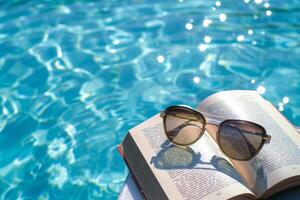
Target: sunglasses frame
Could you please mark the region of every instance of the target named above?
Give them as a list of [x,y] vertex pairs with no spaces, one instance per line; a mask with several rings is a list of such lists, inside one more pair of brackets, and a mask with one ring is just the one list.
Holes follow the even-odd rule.
[[[172,106],[168,107],[164,110],[160,112],[160,116],[163,120],[164,133],[171,143],[177,146],[184,147],[191,145],[197,142],[203,135],[206,130],[206,124],[211,124],[219,127],[217,131],[216,136],[217,143],[222,153],[226,155],[232,159],[240,161],[246,161],[250,160],[258,154],[264,145],[265,143],[269,143],[271,139],[271,135],[267,135],[265,128],[257,123],[245,120],[231,119],[222,120],[220,123],[207,123],[207,121],[205,115],[198,111],[186,106]],[[220,144],[220,131],[223,124],[226,123],[231,122],[229,121],[236,122],[243,122],[252,124],[259,127],[259,128],[263,130],[262,135],[262,141],[259,147],[254,155],[253,155],[248,159],[243,159],[235,158],[231,156],[226,153],[225,152]],[[199,119],[200,116],[203,120],[203,126],[201,131],[199,135],[193,142],[186,144],[181,144],[174,141],[169,138],[167,134],[166,125],[166,118],[168,111],[172,110],[173,109],[179,109],[191,112]],[[213,115],[208,114],[211,116]]]

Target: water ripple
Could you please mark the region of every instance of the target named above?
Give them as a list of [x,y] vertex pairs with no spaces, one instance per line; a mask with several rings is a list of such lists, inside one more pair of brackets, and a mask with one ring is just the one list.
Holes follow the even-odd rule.
[[128,130],[168,105],[187,104],[194,107],[203,98],[217,91],[235,89],[251,89],[256,90],[269,100],[294,123],[298,125],[300,120],[299,97],[300,86],[299,55],[299,0],[277,1],[197,1],[167,0],[162,2],[145,0],[135,1],[130,0],[94,1],[14,1],[0,3],[0,147],[1,199],[116,199],[125,178],[128,172],[117,151],[116,145],[120,143]]

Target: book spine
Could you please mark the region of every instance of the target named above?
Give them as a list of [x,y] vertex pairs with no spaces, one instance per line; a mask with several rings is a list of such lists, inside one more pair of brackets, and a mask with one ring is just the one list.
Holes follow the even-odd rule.
[[145,199],[145,197],[144,193],[143,193],[141,188],[131,168],[130,169],[130,164],[129,166],[128,162],[125,157],[124,154],[122,145],[118,145],[118,151],[120,155],[124,161],[129,170],[130,174],[129,172],[128,177],[130,176],[132,178],[132,182],[135,184],[136,188],[139,192],[141,197],[144,197],[141,199]]
[[[167,200],[168,198],[161,186],[159,182],[153,173],[150,167],[145,159],[142,154],[140,150],[136,144],[130,133],[128,133],[123,143],[123,153],[128,166],[132,170],[132,174],[136,177],[136,182],[140,185],[141,191],[147,199],[151,199],[156,200],[158,199],[163,200]],[[131,154],[128,152],[131,148]],[[137,170],[134,171],[134,165]]]

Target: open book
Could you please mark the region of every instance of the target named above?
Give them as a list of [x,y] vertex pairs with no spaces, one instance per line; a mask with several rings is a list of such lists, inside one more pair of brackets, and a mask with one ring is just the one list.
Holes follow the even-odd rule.
[[183,148],[172,145],[164,135],[162,120],[158,114],[131,129],[120,146],[125,160],[146,199],[216,199],[245,198],[253,199],[266,198],[285,189],[300,185],[300,135],[292,124],[270,103],[264,99],[256,91],[224,91],[210,96],[201,102],[197,109],[204,112],[230,119],[241,119],[255,122],[263,126],[272,138],[270,144],[265,144],[257,156],[249,161],[236,161],[225,156],[220,150],[215,141],[215,135],[216,127],[207,125],[207,130],[200,140],[188,148]]

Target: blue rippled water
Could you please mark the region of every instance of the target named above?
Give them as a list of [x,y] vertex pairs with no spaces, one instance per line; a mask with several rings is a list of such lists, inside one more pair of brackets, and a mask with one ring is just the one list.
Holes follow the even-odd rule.
[[300,4],[298,0],[275,1],[259,0],[237,0],[215,1],[193,0],[103,0],[98,2],[88,1],[8,1],[0,0],[0,189],[1,199],[116,199],[128,172],[116,149],[128,130],[168,105],[183,104],[194,106],[203,98],[217,91],[233,89],[252,89],[257,90],[268,99],[294,123],[300,126]]

